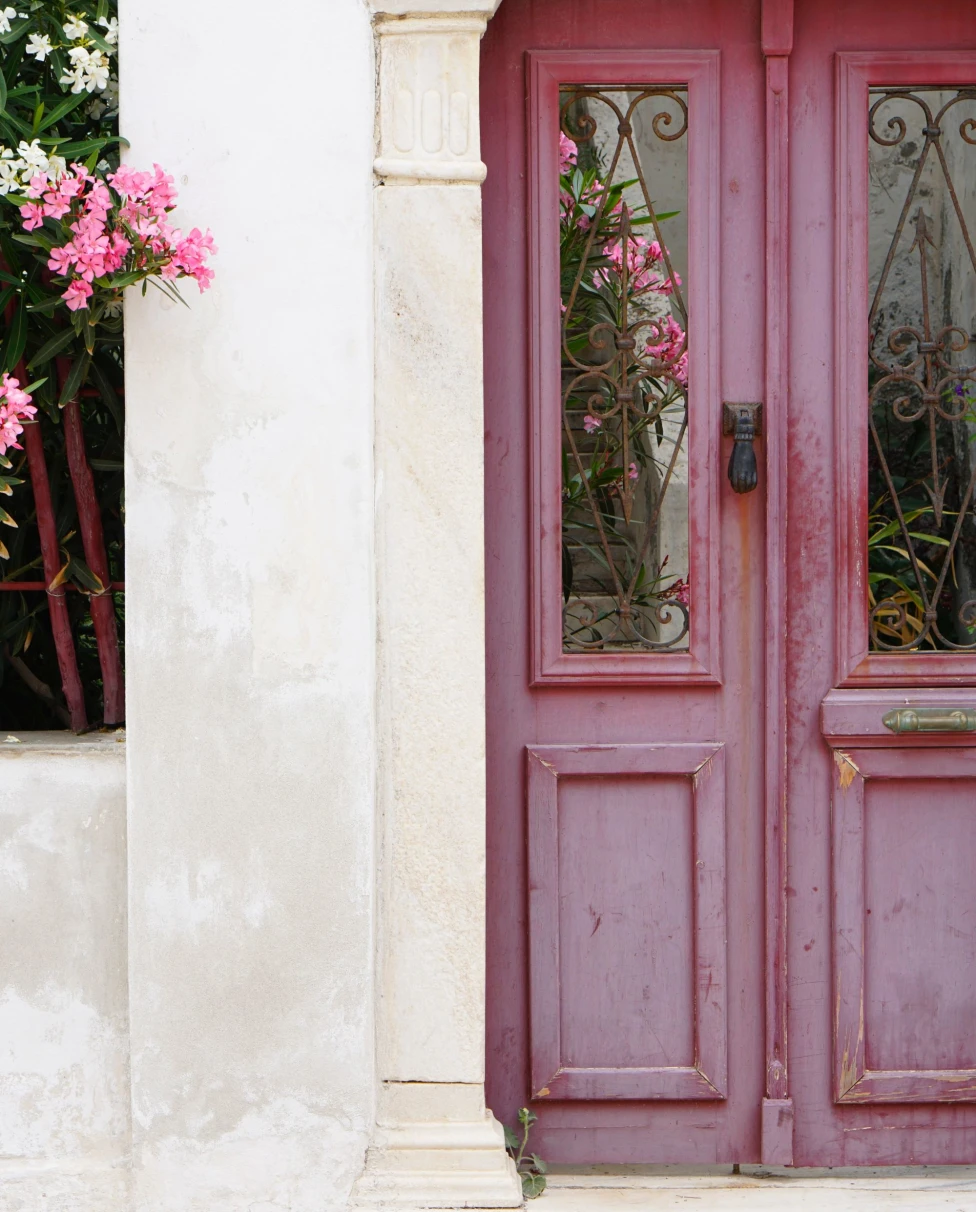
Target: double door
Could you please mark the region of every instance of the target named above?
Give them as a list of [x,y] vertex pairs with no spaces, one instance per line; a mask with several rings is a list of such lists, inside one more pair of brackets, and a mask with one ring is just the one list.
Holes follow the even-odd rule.
[[906,1],[504,0],[482,46],[482,143],[484,159],[489,887],[487,1086],[489,1106],[507,1122],[526,1104],[539,1116],[533,1148],[553,1162],[853,1165],[976,1161],[976,520],[976,20],[962,3],[923,12]]

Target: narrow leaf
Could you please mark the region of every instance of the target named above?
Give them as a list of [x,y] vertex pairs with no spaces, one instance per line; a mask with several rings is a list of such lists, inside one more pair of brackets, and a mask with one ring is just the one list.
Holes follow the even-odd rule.
[[92,356],[87,352],[73,360],[69,374],[66,379],[59,398],[59,406],[62,407],[77,396],[77,394],[86,378]]
[[94,573],[84,561],[76,557],[72,557],[69,562],[71,576],[77,581],[92,592],[98,594],[104,593],[105,587],[100,578]]
[[32,358],[28,365],[29,370],[47,361],[67,347],[74,340],[74,332],[68,328],[59,332],[42,346]]
[[4,349],[3,366],[5,371],[12,372],[23,355],[27,337],[27,322],[26,307],[22,299],[16,310],[8,332]]
[[50,112],[43,116],[43,122],[34,128],[39,131],[47,130],[56,124],[60,119],[80,105],[89,96],[85,91],[77,95],[71,94],[53,108]]

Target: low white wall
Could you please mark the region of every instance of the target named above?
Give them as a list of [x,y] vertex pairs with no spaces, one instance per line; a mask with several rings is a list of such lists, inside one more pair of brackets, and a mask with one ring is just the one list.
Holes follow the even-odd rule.
[[129,1121],[126,948],[125,748],[120,734],[79,738],[63,733],[24,733],[16,740],[0,738],[0,1211],[5,1212],[116,1212],[125,1206]]

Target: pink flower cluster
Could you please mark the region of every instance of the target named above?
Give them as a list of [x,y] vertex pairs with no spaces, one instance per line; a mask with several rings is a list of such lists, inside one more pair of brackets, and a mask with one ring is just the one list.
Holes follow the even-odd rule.
[[[664,251],[658,240],[647,241],[643,237],[631,235],[628,239],[627,264],[629,289],[636,294],[650,290],[665,295],[672,295],[675,285],[682,285],[682,278],[674,271],[670,274],[658,272],[658,267],[664,265]],[[623,273],[623,256],[622,241],[617,240],[606,243],[603,251],[612,266],[594,272],[594,284],[598,287],[610,284],[611,275],[619,279]]]
[[[578,148],[576,143],[561,131],[559,138],[559,176],[564,176],[577,165]],[[598,208],[605,186],[599,179],[595,179],[585,189],[580,199],[580,203]],[[574,196],[568,189],[560,188],[560,221],[566,223],[571,219],[576,207]],[[584,213],[579,215],[576,220],[576,226],[585,232],[591,225],[591,218]],[[619,201],[612,213],[619,213],[620,205]]]
[[649,341],[646,347],[646,354],[662,365],[678,383],[686,387],[688,380],[688,357],[686,332],[670,314],[664,321],[656,321],[661,329],[659,342]]
[[[139,273],[139,277],[159,276],[164,282],[192,276],[203,292],[214,276],[205,259],[216,251],[211,234],[195,228],[186,236],[168,222],[168,214],[175,207],[176,195],[172,177],[155,164],[153,173],[138,172],[124,166],[103,180],[78,163],[56,178],[42,172],[33,176],[27,193],[31,201],[21,207],[24,230],[31,231],[51,217],[71,232],[67,242],[51,250],[47,267],[59,276],[71,279],[62,297],[71,311],[87,308],[94,292],[93,283],[115,291],[113,282],[96,283],[123,269]],[[118,203],[109,186],[122,201]]]
[[18,440],[23,431],[22,421],[32,419],[38,410],[31,403],[32,397],[20,388],[19,380],[4,373],[0,382],[0,455],[4,455],[9,448],[21,449]]
[[107,179],[124,200],[118,217],[156,256],[165,259],[159,273],[162,280],[171,281],[183,276],[195,278],[201,293],[208,288],[215,274],[205,263],[208,256],[217,252],[211,232],[193,228],[187,236],[169,224],[167,215],[175,207],[177,196],[171,175],[165,174],[159,165],[155,164],[153,173],[135,171],[124,165]]
[[661,599],[675,601],[687,607],[690,605],[690,585],[688,579],[684,578],[678,578],[672,584],[658,594]]

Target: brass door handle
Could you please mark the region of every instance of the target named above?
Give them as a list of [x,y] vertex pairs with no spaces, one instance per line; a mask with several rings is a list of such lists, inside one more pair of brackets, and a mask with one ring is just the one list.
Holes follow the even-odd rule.
[[723,407],[723,435],[734,437],[734,443],[728,467],[728,477],[734,491],[741,494],[753,491],[758,484],[758,471],[753,439],[762,435],[762,405],[758,403],[734,403],[724,402]]
[[919,707],[917,708],[901,708],[890,711],[883,716],[882,724],[894,733],[921,732],[976,732],[976,709],[944,707]]

